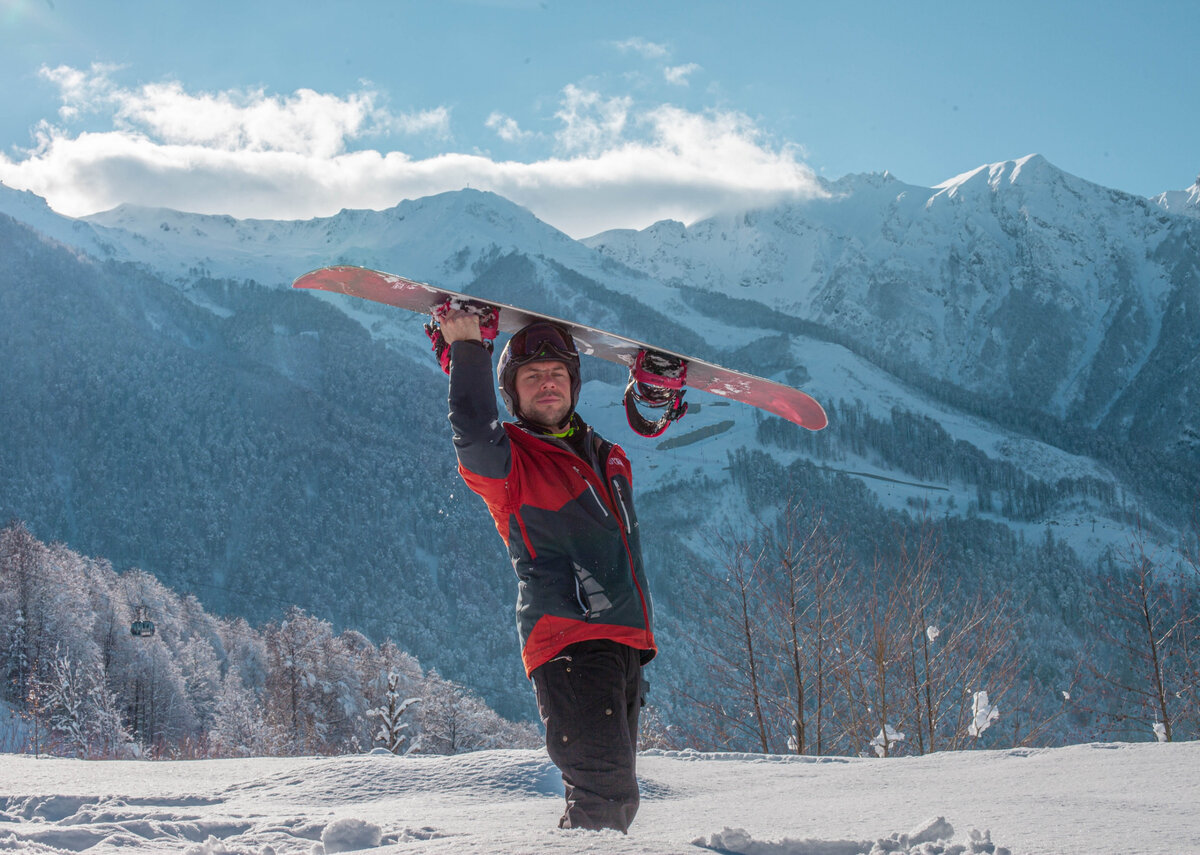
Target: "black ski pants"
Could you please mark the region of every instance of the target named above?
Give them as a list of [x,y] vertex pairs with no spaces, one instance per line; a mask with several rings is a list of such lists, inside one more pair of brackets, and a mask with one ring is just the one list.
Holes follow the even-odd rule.
[[558,826],[562,828],[614,828],[626,833],[640,805],[635,766],[639,715],[642,702],[641,652],[629,646],[606,640],[580,642],[566,647],[557,657],[534,670],[531,676],[550,758],[561,772],[565,790],[566,808]]

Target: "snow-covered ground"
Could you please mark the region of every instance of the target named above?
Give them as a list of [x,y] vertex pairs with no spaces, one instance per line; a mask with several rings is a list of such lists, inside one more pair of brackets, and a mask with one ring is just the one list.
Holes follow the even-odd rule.
[[842,855],[901,852],[913,855],[1008,851],[1014,855],[1119,855],[1200,853],[1200,743],[1089,744],[1057,748],[942,753],[913,758],[813,758],[647,751],[639,760],[643,803],[631,834],[558,830],[562,784],[542,751],[490,751],[448,757],[375,754],[337,757],[191,761],[83,761],[0,754],[0,851],[51,852],[315,853],[369,849],[400,853],[742,853],[746,855]]

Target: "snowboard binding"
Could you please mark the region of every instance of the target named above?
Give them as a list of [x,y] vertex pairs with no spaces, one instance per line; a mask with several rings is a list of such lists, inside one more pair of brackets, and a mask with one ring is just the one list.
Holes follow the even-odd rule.
[[450,364],[450,349],[440,329],[440,320],[449,310],[465,310],[480,317],[480,329],[483,339],[483,344],[490,355],[494,349],[494,341],[499,331],[499,313],[496,308],[485,303],[447,298],[444,302],[434,308],[431,313],[433,319],[424,325],[424,329],[432,344],[432,348],[443,371],[448,375]]
[[[653,438],[662,434],[672,422],[679,420],[686,413],[688,406],[683,400],[687,371],[687,362],[677,357],[644,349],[639,352],[635,362],[630,368],[630,377],[625,392],[624,400],[628,423],[635,432],[644,437]],[[639,403],[651,408],[665,410],[657,420],[651,421],[643,415],[638,408]]]

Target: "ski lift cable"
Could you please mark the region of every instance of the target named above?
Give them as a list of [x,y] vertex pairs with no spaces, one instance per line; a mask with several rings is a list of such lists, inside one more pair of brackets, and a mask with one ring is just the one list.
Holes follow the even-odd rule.
[[[149,607],[142,601],[134,601],[129,591],[129,584],[122,574],[121,587],[125,594],[117,598],[134,613],[135,619],[131,624],[131,634],[141,637],[156,635],[156,625],[149,615]],[[192,587],[201,587],[238,597],[273,603],[287,607],[296,606],[296,602],[260,593],[256,593],[203,582],[191,582]],[[365,616],[362,611],[355,609],[342,612],[352,622],[345,629],[365,625]],[[238,635],[246,635],[233,625],[233,620],[216,615],[209,615],[223,622],[225,631]],[[180,592],[167,588],[176,598],[181,596]],[[251,627],[249,632],[256,633],[255,629]]]
[[[148,606],[136,603],[124,598],[116,598],[130,609],[134,614],[134,619],[130,625],[130,634],[139,638],[155,636],[157,632],[157,623],[151,619]],[[219,625],[218,634],[232,637],[243,642],[256,640],[260,638],[259,630],[247,622],[245,630],[235,624],[235,620],[210,614],[206,610],[205,614],[216,620]],[[256,595],[246,594],[252,598]],[[259,599],[273,599],[260,597]]]
[[[196,581],[189,581],[188,585],[193,588],[198,587],[221,592],[239,598],[255,600],[261,602],[267,602],[287,607],[298,605],[294,600],[290,600],[264,593],[237,589],[211,583]],[[125,574],[118,574],[122,583],[121,587],[125,590],[125,596],[122,601],[132,609],[136,609],[140,603],[133,602],[128,591],[129,585]],[[365,623],[365,612],[357,609],[343,611],[344,615],[359,625]],[[167,588],[177,597],[185,596],[194,591],[180,591],[173,588]],[[162,584],[153,574],[148,574],[157,581]]]
[[[235,589],[210,583],[200,582],[191,582],[192,587],[200,587],[215,591],[218,591],[238,597],[273,603],[287,607],[299,605],[293,600],[288,600],[270,595]],[[365,622],[365,613],[357,609],[342,612],[347,616],[353,619],[360,625]]]

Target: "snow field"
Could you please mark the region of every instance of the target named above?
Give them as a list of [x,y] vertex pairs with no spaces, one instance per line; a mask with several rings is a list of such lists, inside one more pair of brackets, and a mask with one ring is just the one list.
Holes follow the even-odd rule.
[[1194,809],[1200,786],[1200,743],[1120,743],[1003,751],[953,752],[906,758],[829,758],[649,751],[639,757],[643,804],[631,833],[568,831],[556,829],[562,797],[557,771],[540,750],[501,750],[459,755],[395,757],[381,752],[343,757],[191,761],[85,761],[0,754],[0,851],[120,853],[180,852],[195,855],[314,853],[371,850],[387,853],[648,853],[658,855],[712,851],[750,855],[962,855],[970,853],[1025,855],[1176,855],[1200,851],[1200,817]]

